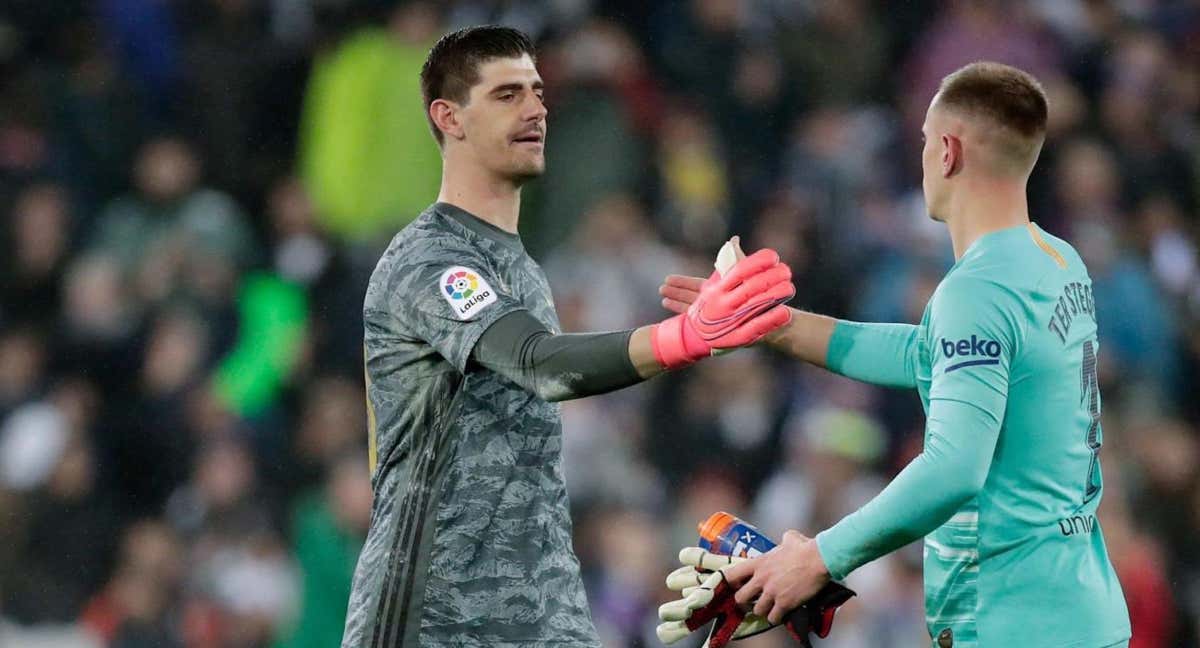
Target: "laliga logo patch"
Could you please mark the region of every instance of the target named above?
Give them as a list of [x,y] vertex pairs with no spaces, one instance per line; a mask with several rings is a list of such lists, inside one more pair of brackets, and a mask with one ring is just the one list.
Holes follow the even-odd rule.
[[460,320],[468,320],[488,305],[494,303],[497,298],[495,293],[484,279],[476,272],[468,268],[455,266],[450,268],[443,273],[439,285],[439,290]]

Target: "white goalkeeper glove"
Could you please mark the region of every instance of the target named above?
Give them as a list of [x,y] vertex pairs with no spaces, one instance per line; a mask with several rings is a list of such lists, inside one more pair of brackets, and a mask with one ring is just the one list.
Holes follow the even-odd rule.
[[703,648],[717,648],[732,639],[740,639],[764,632],[774,627],[764,618],[753,614],[742,615],[733,598],[734,588],[725,581],[722,569],[747,559],[715,554],[698,547],[685,547],[680,551],[679,560],[683,565],[667,576],[666,583],[668,588],[681,593],[682,598],[662,605],[659,609],[659,617],[663,622],[656,629],[657,637],[666,644],[675,643],[713,619],[717,620],[704,644]]

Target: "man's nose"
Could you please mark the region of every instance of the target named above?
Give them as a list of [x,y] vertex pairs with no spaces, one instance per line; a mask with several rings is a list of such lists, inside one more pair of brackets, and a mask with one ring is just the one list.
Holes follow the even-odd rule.
[[522,117],[528,121],[536,121],[545,118],[548,113],[548,110],[542,100],[535,95],[531,95],[526,102],[526,108]]

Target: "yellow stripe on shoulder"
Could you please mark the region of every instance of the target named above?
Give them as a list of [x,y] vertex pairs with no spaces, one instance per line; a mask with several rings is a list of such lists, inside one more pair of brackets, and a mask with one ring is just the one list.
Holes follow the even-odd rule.
[[1039,232],[1031,222],[1026,225],[1031,237],[1038,247],[1053,259],[1060,268],[1066,269],[1068,265],[1066,261],[1061,254],[1046,242]]
[[364,343],[364,376],[365,386],[364,393],[366,397],[368,446],[368,460],[369,474],[373,477],[376,469],[378,452],[377,447],[377,424],[374,406],[369,395],[372,383],[369,373],[366,368],[366,348]]

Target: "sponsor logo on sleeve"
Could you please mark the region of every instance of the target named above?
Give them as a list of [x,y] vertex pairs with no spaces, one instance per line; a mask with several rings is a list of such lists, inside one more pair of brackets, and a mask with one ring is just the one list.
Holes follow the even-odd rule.
[[952,363],[943,372],[948,373],[965,367],[985,365],[996,365],[1000,363],[1001,346],[998,342],[973,335],[969,338],[956,340],[940,339],[940,346],[942,353],[946,360]]
[[439,291],[450,306],[459,320],[467,321],[489,305],[497,302],[497,295],[480,273],[466,267],[456,266],[448,269],[442,274],[438,287]]

